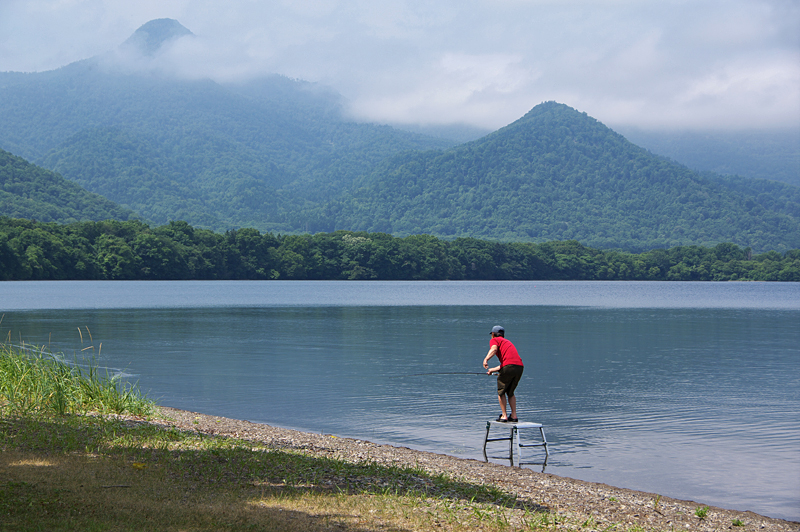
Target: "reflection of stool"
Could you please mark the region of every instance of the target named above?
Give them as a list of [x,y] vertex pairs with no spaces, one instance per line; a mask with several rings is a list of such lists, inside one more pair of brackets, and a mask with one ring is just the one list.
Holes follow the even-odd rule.
[[[483,448],[484,459],[488,461],[486,447],[488,442],[499,441],[509,441],[509,459],[513,467],[515,452],[518,459],[517,465],[522,465],[520,450],[521,447],[535,447],[540,446],[544,447],[547,458],[549,455],[546,438],[544,433],[542,424],[530,422],[502,422],[493,420],[486,423],[486,433]],[[520,441],[519,429],[538,428],[542,439],[542,443],[526,444],[522,444]],[[494,438],[489,438],[490,431],[493,425],[497,425],[501,428],[506,428],[510,429],[510,434],[508,437]]]

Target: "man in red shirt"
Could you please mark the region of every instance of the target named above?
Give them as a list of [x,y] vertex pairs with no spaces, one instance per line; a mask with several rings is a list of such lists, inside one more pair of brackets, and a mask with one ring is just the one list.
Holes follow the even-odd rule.
[[[497,383],[498,397],[502,413],[497,420],[503,422],[517,422],[515,390],[523,372],[523,363],[515,347],[512,342],[504,338],[504,328],[498,325],[493,327],[491,334],[490,349],[483,362],[483,367],[487,369],[487,374],[498,372]],[[488,362],[493,356],[497,356],[500,362],[499,366],[489,369]],[[511,417],[507,416],[506,400],[511,407]]]

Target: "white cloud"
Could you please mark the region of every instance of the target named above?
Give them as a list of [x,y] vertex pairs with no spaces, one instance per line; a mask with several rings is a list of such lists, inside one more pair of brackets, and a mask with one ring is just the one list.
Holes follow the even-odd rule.
[[727,128],[774,127],[800,124],[800,4],[793,0],[584,0],[559,1],[526,0],[398,0],[387,2],[360,0],[228,0],[142,0],[135,2],[112,2],[101,0],[0,0],[0,70],[42,71],[113,49],[143,23],[154,18],[175,18],[199,37],[180,41],[158,60],[161,68],[184,75],[234,79],[274,72],[331,85],[349,99],[356,115],[378,121],[442,123],[465,122],[493,128],[507,124],[543,100],[557,100],[577,108],[607,123],[659,127]]
[[[443,123],[463,121],[465,113],[479,124],[503,125],[519,117],[519,111],[507,111],[508,103],[534,81],[538,74],[524,65],[520,56],[497,54],[474,55],[458,53],[446,53],[422,67],[425,72],[416,72],[416,77],[407,77],[414,82],[400,87],[400,94],[395,93],[391,78],[385,78],[385,89],[356,98],[353,103],[353,113],[360,118],[379,116],[392,123]],[[523,107],[531,107],[526,102]]]

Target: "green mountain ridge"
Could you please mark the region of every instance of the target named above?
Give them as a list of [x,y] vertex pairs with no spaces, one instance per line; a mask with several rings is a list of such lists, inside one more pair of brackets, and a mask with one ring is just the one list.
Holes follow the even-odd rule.
[[537,106],[521,119],[477,141],[442,152],[401,154],[381,164],[375,172],[357,182],[351,198],[346,198],[336,205],[336,227],[404,235],[423,232],[446,238],[465,236],[516,241],[577,240],[594,247],[637,249],[729,241],[759,249],[790,249],[800,244],[800,188],[765,181],[762,185],[718,176],[712,180],[664,158],[660,158],[631,143],[596,120],[565,105],[549,102]]
[[127,74],[107,70],[99,60],[85,60],[52,72],[37,74],[0,74],[0,145],[130,209],[159,224],[179,218],[200,226],[220,230],[243,226],[286,231],[302,229],[285,222],[309,200],[326,198],[391,154],[406,150],[449,146],[454,143],[377,125],[348,122],[341,117],[341,104],[334,95],[311,84],[276,76],[224,86],[214,82],[168,79],[157,75]]
[[97,221],[106,219],[129,220],[136,218],[135,213],[116,204],[100,196],[87,191],[57,174],[32,164],[22,158],[0,149],[0,215],[15,218],[35,219],[42,222],[70,223],[80,221]]

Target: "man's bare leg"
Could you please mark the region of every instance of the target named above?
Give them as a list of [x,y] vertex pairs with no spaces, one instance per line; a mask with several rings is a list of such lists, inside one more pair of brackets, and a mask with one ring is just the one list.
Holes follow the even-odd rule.
[[[516,406],[516,398],[514,394],[507,399],[511,408],[511,418],[513,419],[517,419]],[[505,409],[503,409],[503,410],[505,414]]]
[[504,395],[498,395],[499,402],[501,409],[503,418],[508,419],[506,403],[506,396]]

